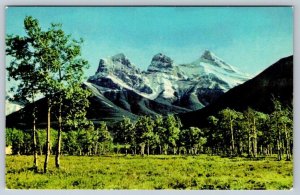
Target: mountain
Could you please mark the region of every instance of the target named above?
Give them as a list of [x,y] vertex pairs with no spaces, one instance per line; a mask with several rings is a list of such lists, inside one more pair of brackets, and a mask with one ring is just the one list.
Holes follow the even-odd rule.
[[23,108],[24,106],[16,102],[11,101],[7,100],[5,100],[5,114],[8,115],[19,110]]
[[[104,102],[112,108],[110,109],[116,109],[124,111],[131,114],[135,116],[142,115],[151,115],[153,116],[159,114],[166,115],[169,113],[177,113],[186,112],[190,110],[175,106],[169,106],[146,98],[138,94],[131,90],[116,90],[106,91],[103,95],[102,90],[103,88],[89,82],[85,82],[86,87],[90,89],[93,94],[92,99],[98,99],[105,100]],[[90,108],[98,106],[98,109],[102,107],[95,102],[91,102]],[[88,118],[92,117],[97,118],[92,114],[88,112]],[[129,115],[123,113],[119,114],[121,117]],[[104,116],[111,113],[103,112]],[[99,119],[104,117],[98,117]]]
[[[167,106],[172,106],[171,113],[179,113],[203,108],[209,104],[222,94],[231,88],[244,82],[249,79],[249,76],[238,71],[230,65],[226,63],[210,51],[205,51],[200,58],[193,62],[188,64],[181,64],[177,65],[171,58],[161,53],[154,55],[147,70],[142,71],[135,67],[124,54],[118,54],[109,58],[100,60],[96,74],[89,78],[88,82],[97,85],[102,94],[109,99],[119,96],[128,96],[129,93],[131,97],[136,96],[145,98]],[[128,111],[132,104],[123,98],[122,102],[117,105]],[[156,113],[163,114],[157,110]]]
[[12,95],[6,92],[5,105],[5,114],[8,115],[21,109],[24,107],[24,104],[20,102],[14,101],[11,100]]
[[[92,91],[92,97],[89,98],[90,104],[86,116],[96,124],[103,120],[112,123],[122,120],[123,116],[127,116],[134,120],[141,115],[155,115],[159,114],[163,115],[184,113],[203,108],[208,105],[231,88],[244,82],[249,79],[249,76],[238,71],[232,66],[226,63],[210,51],[205,51],[198,59],[190,63],[184,64],[177,64],[169,57],[161,53],[154,55],[147,70],[143,72],[133,64],[125,55],[121,53],[105,59],[100,59],[96,73],[83,83],[83,87],[88,88]],[[31,121],[30,114],[32,109],[32,105],[28,105],[23,109],[7,116],[7,126],[24,125]],[[37,123],[41,126],[46,125],[45,100],[42,98],[36,102],[38,109],[38,119]],[[55,117],[53,114],[54,124],[55,125]]]
[[227,107],[238,111],[242,111],[250,107],[258,111],[268,113],[272,112],[273,108],[272,99],[274,97],[279,99],[284,105],[292,107],[293,97],[293,55],[285,58],[281,59],[269,67],[261,73],[252,79],[242,84],[231,89],[227,92],[219,97],[216,101],[204,108],[199,110],[181,114],[179,116],[185,126],[196,126],[200,127],[205,126],[207,122],[206,120],[208,116],[217,114],[221,110],[227,108]]
[[220,88],[226,91],[232,88],[233,87],[243,83],[249,79],[249,75],[246,74],[239,71],[231,65],[228,64],[218,57],[213,53],[207,50],[202,54],[200,58],[193,62],[188,64],[181,64],[179,65],[179,69],[186,75],[191,78],[193,78],[198,79],[202,77],[209,76],[213,79],[215,80],[216,84],[218,84]]
[[[89,98],[90,106],[87,110],[87,118],[97,125],[101,121],[105,121],[108,123],[113,123],[122,120],[124,115],[134,120],[137,116],[119,107],[115,106],[115,104],[106,98],[100,93],[99,93],[97,88],[91,84],[87,83],[83,83],[83,87],[88,88],[92,91],[93,95]],[[6,127],[27,128],[31,128],[32,115],[31,115],[33,108],[33,104],[29,104],[22,109],[10,114],[6,118]],[[36,113],[37,119],[36,123],[38,128],[46,128],[47,114],[47,103],[45,98],[41,98],[35,102],[37,108]],[[54,129],[57,124],[57,120],[55,114],[52,109],[51,117],[52,121],[52,126]]]

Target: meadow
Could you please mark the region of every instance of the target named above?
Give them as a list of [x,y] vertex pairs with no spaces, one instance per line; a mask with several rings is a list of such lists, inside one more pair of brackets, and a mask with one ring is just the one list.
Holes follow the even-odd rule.
[[31,170],[32,164],[32,156],[6,155],[6,187],[9,189],[191,189],[195,190],[208,189],[230,189],[234,190],[239,189],[277,189],[275,190],[290,189],[293,187],[293,161],[276,161],[276,157],[266,157],[258,160],[236,157],[232,158],[216,156],[202,155],[194,156],[175,155],[131,156],[118,155],[106,156],[61,156],[61,169],[55,168],[53,155],[51,156],[49,164],[49,171],[44,174],[42,170],[42,163],[45,156],[39,156],[38,159],[40,163],[39,172],[36,173]]

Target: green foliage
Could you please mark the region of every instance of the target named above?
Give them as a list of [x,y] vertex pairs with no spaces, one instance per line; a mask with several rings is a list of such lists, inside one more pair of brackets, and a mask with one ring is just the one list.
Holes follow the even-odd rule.
[[[173,149],[173,154],[186,154],[195,155],[203,153],[220,155],[224,156],[247,156],[253,158],[275,154],[286,154],[287,160],[291,160],[293,143],[292,124],[292,113],[290,109],[286,108],[281,108],[269,115],[249,108],[242,113],[228,109],[221,111],[218,117],[212,116],[208,117],[209,126],[205,128],[190,127],[186,129],[182,129],[179,119],[171,115],[164,118],[158,115],[154,118],[146,116],[140,117],[135,123],[125,116],[123,120],[112,127],[107,127],[106,123],[101,122],[96,129],[91,125],[75,130],[71,130],[63,134],[63,146],[62,153],[74,155],[100,155],[107,154],[112,152],[128,154],[137,154],[137,150],[141,155],[145,154],[145,149],[147,154],[169,154]],[[46,132],[38,130],[37,141],[40,155],[44,152]],[[57,147],[57,142],[54,138],[57,132],[53,129],[51,135],[52,149],[52,153],[55,153],[53,147]],[[11,129],[7,129],[7,134],[6,141],[8,145],[12,143],[11,138]],[[24,136],[19,142],[30,142],[27,135],[27,141]],[[29,143],[28,149],[33,148]],[[280,140],[277,136],[280,135]]]
[[274,139],[272,140],[276,143],[273,144],[276,145],[277,149],[278,160],[281,160],[284,152],[285,151],[287,155],[287,160],[291,159],[291,152],[293,126],[292,115],[292,110],[289,108],[284,108],[278,100],[274,99],[273,102],[274,106],[274,110],[271,114],[270,119],[270,127],[273,131],[275,135]]
[[45,153],[46,147],[45,149],[46,143],[46,130],[40,129],[42,130],[37,130],[37,146],[39,147],[37,147],[39,150],[39,154],[41,155]]
[[234,110],[232,110],[228,108],[227,108],[223,110],[222,110],[218,113],[219,117],[219,123],[218,123],[220,128],[223,129],[223,138],[227,139],[225,140],[230,140],[230,143],[226,142],[224,143],[226,144],[230,144],[226,147],[230,149],[230,155],[235,155],[236,153],[236,139],[237,129],[235,128],[235,124],[236,124],[238,119],[243,117],[241,113]]
[[63,102],[62,109],[63,110],[62,115],[64,123],[63,124],[64,129],[67,130],[79,128],[85,128],[93,124],[86,118],[87,110],[88,106],[89,108],[89,102],[88,98],[91,96],[91,92],[88,90],[83,88],[81,83],[76,83],[78,84],[72,84],[72,88],[67,89],[68,93],[63,93],[62,97],[66,97],[61,101]]
[[[9,79],[15,79],[18,83],[15,98],[35,102],[36,93],[42,93],[47,100],[47,112],[48,116],[47,125],[47,134],[46,139],[49,140],[50,132],[50,118],[51,108],[56,111],[59,127],[57,142],[58,142],[56,156],[57,165],[59,168],[59,158],[61,143],[62,122],[63,118],[66,120],[65,125],[77,128],[82,124],[86,125],[88,123],[85,117],[86,113],[86,109],[89,105],[88,97],[91,93],[82,87],[84,73],[84,69],[88,67],[88,62],[81,58],[81,49],[82,39],[79,41],[72,39],[70,35],[66,35],[62,28],[62,24],[52,24],[45,32],[40,26],[38,20],[30,16],[26,16],[24,20],[24,27],[26,35],[24,37],[9,35],[6,38],[6,54],[12,57],[11,64],[7,67]],[[51,147],[48,140],[46,142],[47,146],[45,164],[45,173],[47,170],[48,157]],[[35,106],[32,111],[33,119],[33,142],[36,146],[35,135]]]
[[293,163],[288,161],[276,161],[276,157],[269,157],[256,161],[251,161],[247,158],[233,157],[235,158],[222,158],[218,156],[201,155],[197,156],[188,156],[158,155],[146,157],[136,156],[96,156],[92,157],[76,156],[62,156],[61,161],[64,166],[60,169],[56,169],[53,163],[49,163],[49,171],[45,174],[37,174],[29,170],[31,166],[31,157],[27,156],[6,156],[6,187],[10,189],[14,188],[19,189],[146,189],[184,189],[201,190],[205,189],[250,190],[266,189],[270,190],[289,189],[293,188]]
[[[25,131],[16,129],[7,128],[6,131],[6,146],[12,146],[12,153],[15,154],[20,154],[25,155],[32,154],[33,149],[32,138],[32,133],[30,132]],[[45,143],[46,131],[44,130],[38,130],[37,133],[37,148],[40,148],[40,153],[41,155],[44,151]],[[57,135],[57,131],[53,130],[51,132],[53,136]],[[53,144],[56,145],[55,140],[53,137]]]
[[[144,155],[144,151],[146,143],[148,148],[150,147],[150,142],[153,140],[154,136],[153,130],[154,126],[154,121],[150,118],[152,117],[145,116],[143,116],[139,118],[135,125],[136,137],[137,144],[140,145],[141,151],[140,150],[141,155]],[[148,150],[148,156],[149,154],[149,148]]]
[[[108,130],[108,127],[107,127],[105,122],[101,122],[99,128],[97,128],[97,137],[95,138],[99,138],[96,141],[96,142],[99,146],[100,152],[100,154],[105,154],[111,151],[112,149],[113,138]],[[97,150],[95,153],[97,154]]]
[[78,140],[77,142],[78,132],[76,131],[69,131],[68,133],[67,131],[65,138],[63,140],[64,145],[63,150],[67,152],[68,154],[72,155],[76,155],[77,153],[78,150],[79,152],[79,148],[80,146]]
[[206,145],[210,153],[226,155],[244,155],[245,153],[250,157],[256,158],[260,155],[270,155],[274,153],[278,153],[278,160],[280,160],[283,153],[287,153],[287,160],[291,160],[292,150],[292,113],[290,108],[284,108],[279,101],[273,99],[274,105],[274,111],[270,114],[271,115],[256,111],[250,108],[246,109],[243,113],[237,112],[228,108],[220,111],[218,117],[212,116],[208,117],[208,130],[205,134],[207,141]]
[[13,129],[11,128],[6,128],[5,134],[5,138],[6,142],[5,140],[6,148],[8,146],[12,146],[13,131]]
[[6,134],[6,136],[8,136],[7,140],[10,145],[11,143],[12,149],[12,153],[15,154],[21,154],[19,153],[24,152],[24,148],[26,147],[25,143],[24,134],[22,131],[15,129],[7,129]]
[[116,131],[114,135],[116,142],[120,143],[125,145],[125,152],[127,155],[127,149],[130,147],[136,147],[136,137],[135,124],[131,122],[130,118],[126,117],[124,117],[123,120],[118,123],[116,127]]
[[165,154],[167,153],[167,150],[169,146],[173,147],[173,151],[175,155],[176,151],[177,142],[179,138],[180,129],[182,126],[182,125],[179,119],[173,115],[168,115],[164,121],[163,125],[165,129],[164,135],[163,138],[164,142],[164,146]]
[[164,144],[164,140],[165,141],[167,140],[165,135],[166,129],[164,126],[164,119],[161,115],[157,115],[154,121],[154,127],[153,131],[154,135],[153,144],[151,145],[156,146],[160,147],[159,148],[159,154],[162,154],[162,148]]
[[187,153],[193,154],[197,154],[198,149],[201,149],[202,147],[206,142],[207,141],[205,137],[204,136],[204,132],[200,129],[196,127],[190,127],[189,129],[185,129],[180,132],[180,142],[181,146],[185,147],[185,150],[189,152]]

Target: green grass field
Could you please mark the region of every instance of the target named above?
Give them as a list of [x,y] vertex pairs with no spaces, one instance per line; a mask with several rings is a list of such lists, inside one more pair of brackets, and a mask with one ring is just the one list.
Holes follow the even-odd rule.
[[293,185],[293,162],[289,161],[276,161],[275,157],[256,161],[252,161],[245,158],[224,158],[216,156],[201,155],[199,156],[148,156],[143,157],[139,156],[103,156],[99,157],[93,156],[62,156],[61,160],[62,168],[57,170],[54,166],[54,157],[51,156],[48,174],[42,174],[42,168],[44,157],[39,156],[40,168],[40,173],[35,173],[29,169],[32,165],[33,156],[6,156],[6,186],[10,189],[198,189],[291,189]]

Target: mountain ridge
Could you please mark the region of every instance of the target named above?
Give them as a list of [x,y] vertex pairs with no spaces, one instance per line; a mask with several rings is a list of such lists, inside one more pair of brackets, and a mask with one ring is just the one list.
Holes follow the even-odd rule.
[[181,114],[178,115],[182,121],[183,124],[187,126],[195,126],[202,127],[207,124],[207,117],[211,115],[216,115],[221,109],[230,108],[239,111],[245,110],[249,107],[262,112],[268,113],[272,112],[273,108],[272,97],[277,98],[285,105],[292,107],[293,97],[293,56],[289,56],[279,60],[270,66],[253,78],[240,85],[235,87],[231,89],[227,92],[216,99],[216,101],[202,109]]
[[[103,87],[103,93],[113,90],[130,90],[148,99],[171,105],[182,107],[186,109],[196,109],[204,107],[214,100],[218,96],[233,87],[240,84],[249,79],[249,76],[238,71],[230,65],[226,63],[210,51],[206,50],[198,60],[185,64],[177,64],[169,57],[161,53],[154,55],[147,70],[142,71],[132,64],[128,58],[122,53],[116,55],[105,59],[100,59],[98,68],[94,76],[89,77],[88,82],[98,85]],[[182,103],[182,99],[186,101],[193,99],[188,103]],[[202,98],[203,94],[206,94],[205,100]],[[186,104],[190,106],[185,106]]]

